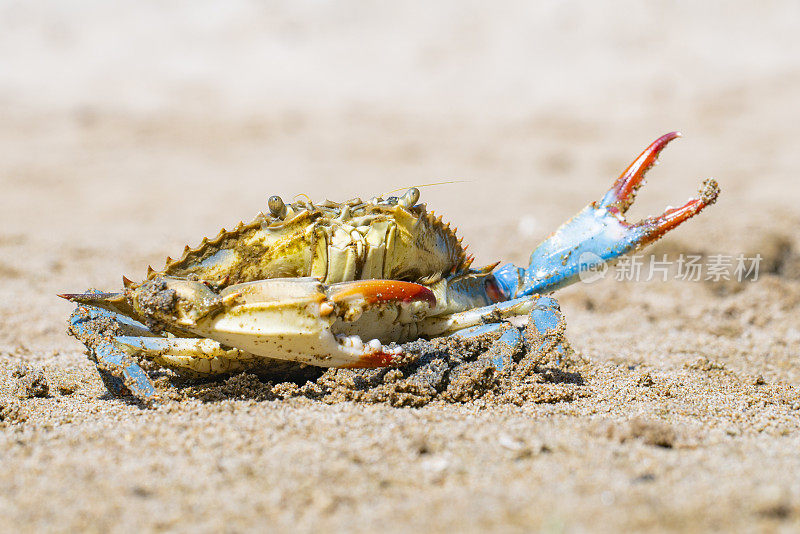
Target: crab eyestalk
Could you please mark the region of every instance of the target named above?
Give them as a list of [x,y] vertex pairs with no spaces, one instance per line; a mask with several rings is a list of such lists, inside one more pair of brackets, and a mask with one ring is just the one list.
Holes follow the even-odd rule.
[[649,145],[620,176],[600,200],[592,203],[563,225],[535,249],[530,258],[529,267],[515,271],[507,267],[496,271],[496,279],[508,292],[517,296],[550,292],[575,282],[581,273],[648,245],[715,202],[719,193],[719,187],[715,179],[708,179],[703,182],[697,197],[691,198],[681,207],[668,209],[661,215],[645,219],[637,223],[629,223],[624,219],[624,215],[635,199],[637,191],[643,184],[646,172],[654,165],[658,156],[668,143],[681,135],[677,131],[662,136]]

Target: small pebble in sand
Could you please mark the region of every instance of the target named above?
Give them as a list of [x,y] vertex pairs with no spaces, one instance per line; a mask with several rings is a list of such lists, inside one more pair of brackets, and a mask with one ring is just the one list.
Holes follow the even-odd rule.
[[45,375],[42,369],[24,365],[18,365],[13,372],[13,376],[17,381],[17,395],[19,399],[38,398],[45,398],[49,396],[49,385]]

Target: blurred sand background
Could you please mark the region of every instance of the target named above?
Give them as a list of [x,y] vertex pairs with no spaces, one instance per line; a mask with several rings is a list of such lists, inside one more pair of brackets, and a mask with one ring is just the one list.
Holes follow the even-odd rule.
[[[798,150],[800,139],[800,5],[796,2],[497,2],[375,3],[302,0],[290,2],[2,2],[0,14],[0,530],[241,532],[246,530],[463,531],[792,530],[800,528],[800,296]],[[719,203],[659,244],[656,253],[763,254],[758,281],[737,283],[642,282],[580,284],[559,293],[573,347],[587,362],[573,401],[517,406],[433,404],[420,409],[305,400],[269,401],[235,398],[215,402],[182,401],[147,411],[108,396],[80,344],[64,333],[71,307],[54,294],[92,287],[116,289],[122,274],[141,279],[145,268],[264,209],[269,194],[342,200],[445,179],[464,182],[422,189],[423,201],[456,224],[480,264],[502,259],[522,264],[539,240],[603,191],[649,141],[675,128],[686,136],[668,148],[632,210],[632,220],[684,201],[707,175],[716,177],[724,190]],[[26,394],[14,370],[22,363],[43,371],[51,390],[45,399]]]

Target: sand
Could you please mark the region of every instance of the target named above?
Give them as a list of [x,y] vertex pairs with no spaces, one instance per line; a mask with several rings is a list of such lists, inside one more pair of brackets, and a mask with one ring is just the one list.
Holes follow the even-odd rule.
[[[800,64],[793,25],[799,9],[792,3],[643,5],[616,2],[599,5],[507,3],[493,9],[460,3],[376,8],[356,3],[212,4],[130,2],[118,6],[9,2],[0,9],[0,110],[0,531],[442,531],[792,531],[800,528],[800,223],[797,148],[800,138]],[[535,395],[512,399],[492,395],[434,398],[407,406],[379,397],[301,395],[249,375],[180,386],[166,403],[149,409],[109,396],[79,342],[65,334],[71,306],[56,293],[119,288],[123,274],[135,280],[202,238],[263,211],[271,194],[341,200],[439,181],[459,182],[422,188],[422,200],[457,226],[481,265],[501,259],[522,264],[539,241],[601,192],[649,141],[674,128],[686,136],[668,148],[631,211],[632,220],[683,202],[708,175],[720,181],[720,202],[651,249],[658,261],[692,253],[708,264],[714,255],[762,254],[757,280],[684,281],[675,279],[675,262],[663,280],[616,281],[618,270],[558,292],[575,361],[535,375]]]

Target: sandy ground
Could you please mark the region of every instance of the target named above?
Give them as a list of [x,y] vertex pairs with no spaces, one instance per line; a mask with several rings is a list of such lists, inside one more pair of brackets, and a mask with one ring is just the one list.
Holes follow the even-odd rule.
[[[800,61],[794,24],[800,15],[792,2],[673,4],[503,4],[490,12],[477,5],[443,3],[378,9],[357,3],[226,4],[122,4],[10,2],[0,7],[0,394],[0,530],[235,532],[253,530],[440,531],[738,530],[791,531],[800,528],[800,254],[797,159],[800,136]],[[460,183],[423,188],[423,200],[458,226],[480,264],[502,259],[522,263],[538,241],[601,192],[650,140],[674,128],[686,136],[668,149],[632,211],[633,219],[683,201],[707,175],[717,177],[724,191],[719,203],[656,246],[655,254],[762,254],[758,281],[730,282],[639,281],[580,284],[559,292],[572,345],[582,360],[579,383],[542,384],[556,392],[547,403],[433,402],[421,408],[305,399],[268,400],[244,393],[205,401],[189,398],[146,410],[108,395],[79,343],[64,333],[71,307],[54,294],[92,287],[116,289],[122,274],[141,279],[147,266],[264,209],[269,194],[343,199],[447,179]]]

